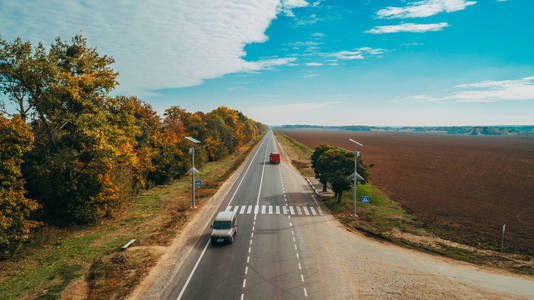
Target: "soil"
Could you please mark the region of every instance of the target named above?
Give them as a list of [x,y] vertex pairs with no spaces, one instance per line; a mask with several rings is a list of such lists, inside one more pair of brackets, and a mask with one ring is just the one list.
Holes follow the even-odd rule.
[[404,208],[418,217],[429,229],[445,238],[481,248],[496,249],[500,247],[502,227],[506,223],[504,245],[506,251],[523,253],[534,255],[534,137],[439,135],[425,134],[375,133],[329,130],[280,130],[285,134],[300,141],[313,148],[321,144],[333,144],[352,151],[355,145],[346,139],[353,138],[365,145],[360,151],[366,164],[374,163],[375,167],[371,169],[371,183],[380,188],[392,199],[401,203]]

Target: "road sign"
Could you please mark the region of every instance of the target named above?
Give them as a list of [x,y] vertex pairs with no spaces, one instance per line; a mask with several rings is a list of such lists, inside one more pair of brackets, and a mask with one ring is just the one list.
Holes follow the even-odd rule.
[[195,183],[196,186],[201,186],[201,180],[196,180]]
[[361,198],[361,202],[364,203],[369,203],[369,196],[362,196]]

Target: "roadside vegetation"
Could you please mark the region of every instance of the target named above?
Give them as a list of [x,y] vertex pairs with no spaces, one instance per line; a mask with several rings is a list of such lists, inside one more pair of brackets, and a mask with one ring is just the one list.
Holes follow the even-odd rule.
[[[192,165],[188,149],[192,146],[184,137],[191,136],[201,141],[196,150],[195,165],[205,172],[204,197],[209,196],[239,163],[244,151],[265,131],[265,126],[230,108],[220,107],[210,112],[188,112],[177,106],[170,107],[160,116],[151,106],[135,96],[110,96],[111,91],[118,85],[117,74],[112,68],[113,59],[88,46],[86,39],[78,34],[69,41],[57,40],[48,48],[40,44],[36,45],[17,39],[11,42],[0,39],[0,295],[9,299],[30,298],[55,299],[72,280],[86,274],[92,264],[89,288],[94,292],[102,287],[98,280],[112,273],[126,275],[128,288],[139,279],[139,268],[151,265],[158,253],[154,251],[131,253],[122,257],[106,257],[131,238],[138,238],[137,245],[165,245],[187,219],[187,204],[180,195],[188,192],[188,180],[184,177]],[[106,267],[111,262],[125,262],[119,270]]]
[[[534,275],[534,259],[527,255],[512,254],[483,249],[479,249],[440,238],[433,234],[433,229],[425,227],[424,223],[408,212],[397,202],[389,198],[378,188],[368,183],[359,182],[357,188],[357,218],[352,216],[353,202],[353,194],[350,182],[343,182],[342,188],[332,193],[327,191],[326,188],[332,189],[332,180],[342,180],[352,173],[355,159],[339,148],[328,145],[320,145],[314,150],[294,139],[279,132],[275,132],[276,137],[283,147],[286,154],[292,162],[298,161],[298,164],[293,164],[304,176],[317,178],[323,185],[322,201],[339,221],[349,230],[356,230],[368,236],[389,241],[398,245],[473,263],[501,267],[515,272]],[[363,161],[358,161],[358,167],[360,175],[367,179],[371,176],[370,171],[372,165],[366,166]],[[370,202],[365,204],[361,203],[360,198],[365,195],[370,197]],[[341,161],[346,165],[346,170],[337,164]],[[339,171],[333,172],[331,167],[335,167]],[[312,169],[312,174],[307,170]],[[331,153],[322,156],[329,151]],[[308,157],[307,162],[304,157]]]

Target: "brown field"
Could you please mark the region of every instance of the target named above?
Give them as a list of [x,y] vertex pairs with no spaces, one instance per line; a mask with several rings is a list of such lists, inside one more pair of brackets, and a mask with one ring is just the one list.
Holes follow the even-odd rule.
[[355,146],[346,139],[350,137],[359,141],[366,146],[360,150],[365,163],[377,164],[371,171],[371,183],[379,187],[392,199],[401,203],[404,208],[415,215],[434,232],[449,239],[484,248],[495,248],[499,247],[502,225],[506,223],[505,247],[508,251],[534,254],[534,137],[482,136],[463,136],[420,134],[372,133],[329,130],[279,130],[283,133],[300,141],[313,148],[320,144],[330,144],[339,146],[352,151]]

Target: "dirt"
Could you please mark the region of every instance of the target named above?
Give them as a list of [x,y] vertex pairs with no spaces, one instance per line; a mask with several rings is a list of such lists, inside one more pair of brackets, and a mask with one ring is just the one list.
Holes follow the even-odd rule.
[[429,229],[445,238],[481,248],[499,249],[502,227],[506,223],[505,243],[505,251],[534,254],[534,137],[482,136],[463,136],[420,134],[372,133],[326,130],[282,130],[284,134],[296,139],[313,148],[320,144],[331,144],[353,151],[354,145],[346,139],[353,138],[365,145],[360,151],[365,162],[376,164],[371,170],[371,183],[379,187],[392,199],[401,203],[404,208],[418,217]]

